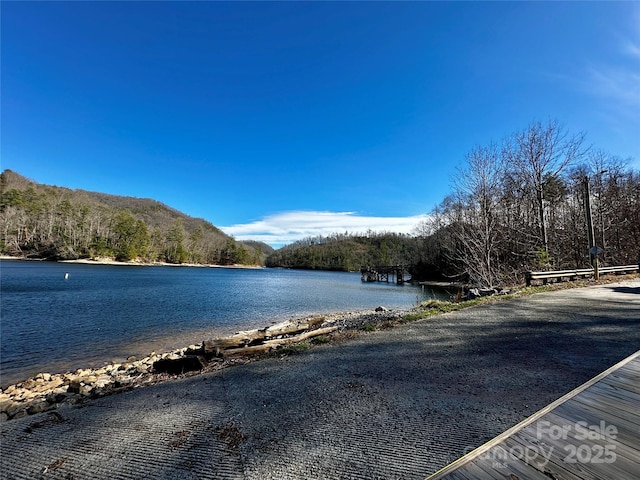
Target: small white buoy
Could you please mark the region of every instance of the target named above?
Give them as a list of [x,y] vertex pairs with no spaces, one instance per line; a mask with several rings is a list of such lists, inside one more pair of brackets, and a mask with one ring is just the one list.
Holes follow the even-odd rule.
[[65,280],[69,278],[69,274],[67,271],[64,276]]

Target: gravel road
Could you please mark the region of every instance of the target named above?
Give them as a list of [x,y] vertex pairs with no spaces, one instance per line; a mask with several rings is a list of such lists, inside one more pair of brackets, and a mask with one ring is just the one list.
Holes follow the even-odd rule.
[[553,292],[499,302],[434,317],[388,330],[371,332],[337,344],[317,346],[302,354],[274,358],[173,381],[3,423],[1,425],[0,478],[29,479],[421,479],[503,431],[640,348],[640,279],[621,283]]

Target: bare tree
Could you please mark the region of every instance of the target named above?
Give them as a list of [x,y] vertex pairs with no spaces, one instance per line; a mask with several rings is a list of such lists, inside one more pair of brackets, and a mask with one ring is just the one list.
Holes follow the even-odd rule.
[[465,167],[459,170],[454,182],[455,196],[463,207],[464,216],[457,231],[460,248],[460,260],[474,283],[485,286],[493,286],[499,284],[500,274],[500,265],[498,259],[499,244],[501,240],[498,204],[502,195],[502,184],[505,170],[502,157],[496,145],[491,143],[488,147],[477,147],[467,154]]
[[565,169],[583,157],[588,149],[584,145],[585,133],[569,134],[564,127],[554,120],[544,124],[537,122],[532,123],[524,130],[513,135],[504,151],[513,175],[520,179],[529,192],[536,209],[540,245],[544,251],[548,255],[549,247],[546,212],[547,208],[545,195],[547,184],[551,179],[557,179]]

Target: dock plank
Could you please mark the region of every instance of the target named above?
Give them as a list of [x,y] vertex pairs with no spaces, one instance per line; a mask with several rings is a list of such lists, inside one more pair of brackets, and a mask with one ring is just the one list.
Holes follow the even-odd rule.
[[432,475],[427,480],[449,480],[469,476],[476,479],[493,478],[546,479],[551,478],[569,480],[640,479],[640,350],[534,414],[519,424]]
[[[638,442],[637,433],[635,438],[629,437],[621,438],[617,435],[594,439],[589,438],[572,428],[566,435],[552,443],[557,450],[565,454],[564,462],[585,463],[588,470],[600,471],[603,464],[609,472],[618,469],[622,472],[626,472],[626,476],[613,475],[613,478],[629,478],[632,473],[639,474],[638,467],[640,463],[639,450],[633,446]],[[545,417],[559,425],[566,425],[567,419],[551,413]]]
[[576,396],[582,398],[587,398],[598,403],[616,408],[621,408],[625,410],[633,409],[639,400],[640,396],[627,390],[616,389],[610,385],[600,382]]
[[610,415],[606,415],[603,411],[581,409],[577,404],[562,409],[558,408],[553,413],[564,420],[565,424],[573,425],[569,422],[586,421],[588,425],[599,425],[603,420],[605,428],[615,427],[615,433],[612,437],[623,444],[633,446],[637,440],[639,428],[638,425],[628,422],[624,419]]
[[640,374],[636,375],[631,375],[626,372],[624,374],[618,375],[610,375],[606,378],[604,378],[599,382],[604,387],[608,386],[615,390],[619,390],[621,394],[624,394],[635,398],[640,396],[640,384],[637,379]]
[[575,471],[571,471],[569,466],[563,461],[565,456],[561,452],[556,450],[544,440],[538,439],[536,434],[530,428],[526,428],[521,431],[513,435],[509,440],[517,443],[524,447],[529,447],[534,445],[540,448],[548,462],[546,463],[539,459],[534,464],[538,469],[550,478],[566,480],[584,480],[584,477],[578,475]]
[[605,413],[613,416],[628,423],[637,425],[640,431],[640,417],[638,416],[628,415],[627,410],[621,410],[621,411],[604,408],[601,404],[595,403],[592,401],[587,401],[583,398],[579,399],[576,399],[574,403],[578,403],[582,405],[587,408],[593,409],[595,411]]
[[[537,480],[548,480],[550,478],[533,466],[524,462],[511,454],[508,463],[507,461],[506,468],[497,469],[507,478],[513,478],[512,475],[515,475],[518,479]],[[508,452],[512,442],[508,440],[495,448]],[[493,478],[495,478],[495,469]]]
[[467,480],[493,480],[494,477],[492,476],[493,468],[488,468],[484,465],[486,460],[480,458],[475,461],[470,463],[464,470],[459,472]]
[[598,394],[602,389],[602,394],[606,395],[607,397],[618,398],[628,403],[629,402],[633,405],[640,400],[640,393],[636,393],[633,388],[633,383],[630,379],[625,382],[632,388],[621,388],[615,385],[616,380],[614,378],[613,382],[607,382],[606,379],[602,379],[605,381],[601,381],[588,390]]
[[548,480],[552,474],[552,478],[562,478],[566,480],[584,480],[563,466],[562,458],[552,446],[544,442],[531,443],[530,440],[536,441],[536,439],[528,436],[517,433],[504,441],[501,445],[511,451],[521,452],[521,457],[520,462],[528,465],[533,468]]
[[632,382],[626,381],[620,378],[615,378],[611,377],[611,378],[602,379],[602,383],[606,384],[616,389],[625,390],[640,396],[640,384],[636,384]]

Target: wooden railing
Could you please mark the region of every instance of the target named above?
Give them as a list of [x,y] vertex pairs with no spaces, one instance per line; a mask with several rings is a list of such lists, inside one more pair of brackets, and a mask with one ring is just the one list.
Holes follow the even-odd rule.
[[[581,269],[554,271],[547,271],[537,272],[529,271],[525,273],[527,287],[531,285],[532,280],[542,280],[543,284],[547,284],[549,280],[556,280],[560,281],[565,278],[571,280],[589,277],[594,275],[594,269],[590,268],[586,269]],[[640,265],[627,265],[624,266],[598,267],[599,275],[610,274],[612,273],[617,274],[631,273],[640,271]]]

